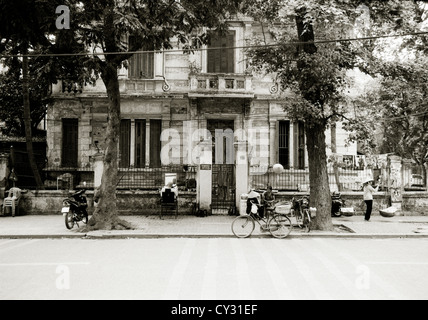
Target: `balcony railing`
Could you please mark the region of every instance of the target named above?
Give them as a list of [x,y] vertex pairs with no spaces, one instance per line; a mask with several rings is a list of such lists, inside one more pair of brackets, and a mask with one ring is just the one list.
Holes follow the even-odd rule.
[[75,94],[82,93],[83,91],[83,84],[71,81],[62,80],[62,93],[67,94]]
[[252,77],[244,74],[190,74],[190,90],[192,93],[211,94],[250,94],[252,91]]

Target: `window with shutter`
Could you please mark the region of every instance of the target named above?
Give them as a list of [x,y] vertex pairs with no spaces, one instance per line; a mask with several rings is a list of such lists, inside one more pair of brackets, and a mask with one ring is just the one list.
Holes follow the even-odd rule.
[[135,167],[140,168],[141,168],[145,167],[146,151],[146,120],[135,120]]
[[305,169],[305,139],[304,122],[300,121],[294,124],[295,132],[295,137],[296,141],[295,146],[295,155],[297,156],[295,166],[296,166],[300,169]]
[[62,167],[77,167],[78,161],[78,119],[62,119]]
[[160,142],[161,134],[161,127],[162,121],[160,120],[152,120],[154,119],[150,120],[150,167],[154,168],[159,167],[161,167],[161,160],[160,156],[161,150],[161,140]]
[[[154,79],[154,52],[145,52],[143,53],[138,53],[133,55],[129,60],[129,68],[128,75],[130,79]],[[146,46],[141,48],[141,51],[151,51],[154,49],[153,46]],[[135,43],[135,38],[131,36],[129,38],[129,47],[133,46]]]
[[289,162],[290,154],[289,146],[290,138],[290,122],[288,121],[279,121],[278,131],[278,145],[279,163],[285,167],[283,168],[289,168],[290,166],[290,160]]
[[130,163],[130,159],[131,127],[131,120],[127,119],[121,119],[120,130],[119,148],[120,152],[120,167],[125,168],[129,167]]
[[211,40],[209,46],[208,44],[207,63],[207,73],[234,73],[235,57],[234,51],[233,47],[235,46],[235,31],[228,31],[226,35],[211,33]]

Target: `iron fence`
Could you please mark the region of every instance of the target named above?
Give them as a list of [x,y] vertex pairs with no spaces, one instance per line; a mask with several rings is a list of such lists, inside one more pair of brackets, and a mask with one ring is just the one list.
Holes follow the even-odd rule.
[[164,186],[166,182],[166,177],[175,177],[177,186],[181,189],[196,190],[196,166],[180,165],[176,165],[172,166],[166,166],[155,168],[122,168],[119,170],[117,186],[118,189],[133,189],[156,190]]
[[[269,185],[278,190],[285,191],[309,191],[309,169],[296,169],[294,168],[286,169],[281,173],[274,173],[272,167],[263,168],[261,167],[250,167],[250,181],[253,188],[260,189],[266,188]],[[333,167],[328,167],[328,173],[329,185],[331,191],[337,190],[346,191],[360,191],[362,187],[362,182],[368,177],[372,177],[377,181],[387,187],[387,182],[383,179],[388,175],[380,169],[365,169],[359,170],[353,169],[337,168],[336,172]]]
[[93,167],[90,165],[82,168],[71,167],[51,166],[46,167],[41,171],[43,172],[42,176],[45,189],[54,189],[58,190],[65,189],[88,188],[89,189],[93,188],[94,183],[94,174]]
[[[166,177],[175,177],[178,188],[190,190],[196,190],[196,166],[178,165],[176,166],[167,166],[156,168],[119,168],[116,188],[124,190],[131,190],[135,189],[144,190],[156,190],[165,185]],[[73,168],[49,166],[43,169],[44,185],[46,189],[72,189],[85,187],[90,189],[94,187],[94,174],[93,167],[89,166],[84,168]]]

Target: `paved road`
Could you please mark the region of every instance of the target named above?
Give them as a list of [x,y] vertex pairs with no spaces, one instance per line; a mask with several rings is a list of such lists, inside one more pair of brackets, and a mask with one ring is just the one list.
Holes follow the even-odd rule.
[[151,239],[89,240],[75,239],[22,239],[0,240],[0,299],[163,299],[184,300],[226,299],[230,300],[291,299],[428,299],[428,293],[428,239],[326,239],[322,238],[300,239],[245,239],[221,238],[203,239],[181,238]]

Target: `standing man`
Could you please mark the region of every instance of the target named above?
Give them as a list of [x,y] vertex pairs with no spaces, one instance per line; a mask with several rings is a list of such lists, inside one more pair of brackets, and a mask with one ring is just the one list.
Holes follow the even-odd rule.
[[365,221],[369,222],[370,220],[373,204],[373,193],[378,192],[379,186],[379,185],[375,188],[374,189],[372,185],[373,179],[368,179],[364,182],[363,186],[364,198],[363,198],[366,205]]

